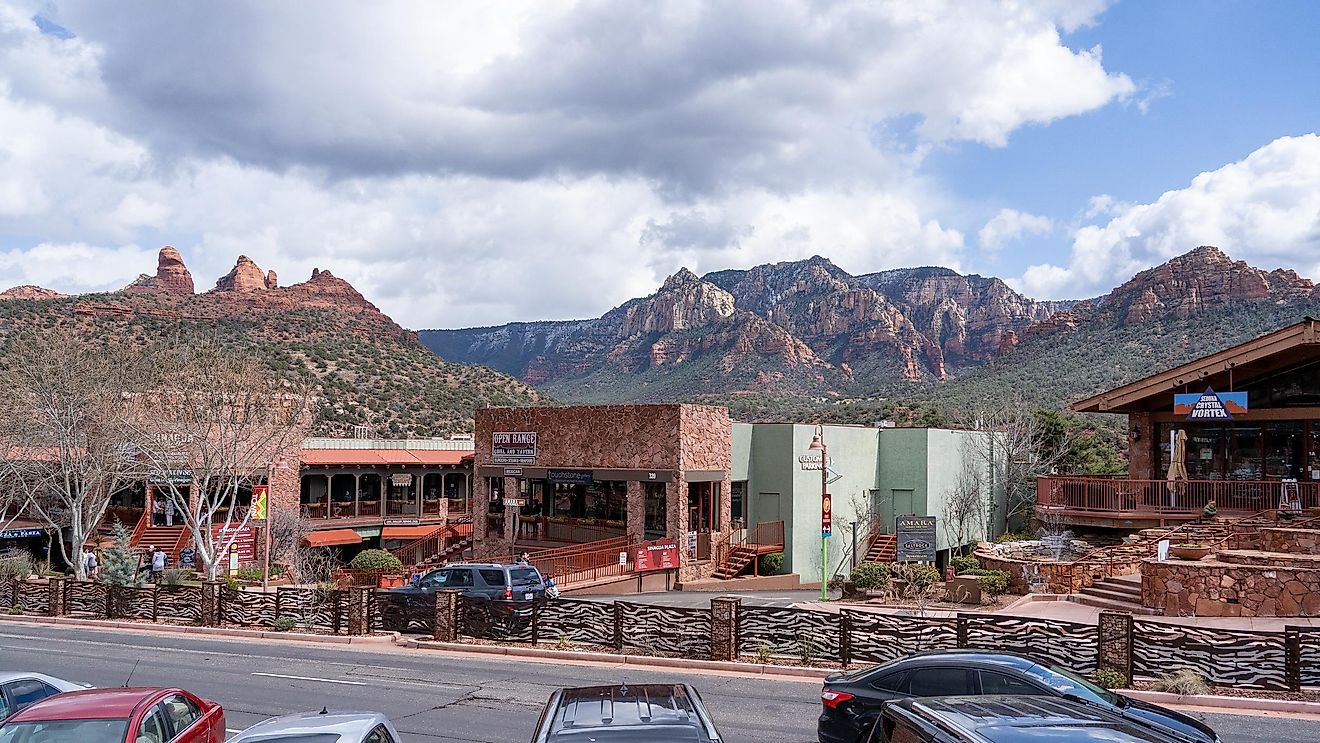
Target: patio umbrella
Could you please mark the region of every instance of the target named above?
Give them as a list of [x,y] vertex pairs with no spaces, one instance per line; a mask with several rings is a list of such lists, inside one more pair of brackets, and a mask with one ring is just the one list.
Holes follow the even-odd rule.
[[1171,462],[1166,478],[1170,483],[1171,507],[1177,507],[1176,498],[1188,479],[1188,474],[1185,462],[1187,450],[1187,437],[1185,430],[1179,429],[1175,435],[1173,450],[1171,456]]

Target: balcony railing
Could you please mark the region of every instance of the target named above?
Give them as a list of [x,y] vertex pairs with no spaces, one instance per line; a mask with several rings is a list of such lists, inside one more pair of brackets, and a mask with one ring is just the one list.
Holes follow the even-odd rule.
[[1044,476],[1037,479],[1037,507],[1069,513],[1088,514],[1142,514],[1165,515],[1199,514],[1208,503],[1213,501],[1219,511],[1252,513],[1279,507],[1281,499],[1293,500],[1294,494],[1303,509],[1320,507],[1320,482],[1285,483],[1281,481],[1194,480],[1189,481],[1141,480],[1078,476]]

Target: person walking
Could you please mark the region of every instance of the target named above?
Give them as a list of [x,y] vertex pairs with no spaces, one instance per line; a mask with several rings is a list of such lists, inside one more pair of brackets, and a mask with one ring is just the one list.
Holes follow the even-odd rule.
[[174,526],[175,507],[172,500],[167,500],[165,504],[165,524],[168,528]]
[[82,566],[87,580],[95,580],[97,576],[98,562],[96,555],[91,549],[84,547],[81,557]]
[[158,548],[154,548],[151,557],[151,583],[158,584],[163,575],[164,570],[167,562],[167,556],[165,552]]

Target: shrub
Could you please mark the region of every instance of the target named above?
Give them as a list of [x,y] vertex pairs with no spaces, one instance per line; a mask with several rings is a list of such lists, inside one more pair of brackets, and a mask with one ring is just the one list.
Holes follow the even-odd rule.
[[1126,688],[1127,684],[1122,674],[1109,669],[1099,669],[1093,673],[1093,679],[1095,683],[1107,689],[1119,689]]
[[981,568],[979,560],[974,556],[956,556],[952,558],[950,562],[954,569],[956,574],[971,574],[975,571]]
[[1035,539],[1034,535],[1028,532],[1007,532],[994,540],[997,543],[1016,542],[1021,541],[1027,541]]
[[778,552],[760,556],[759,560],[758,571],[761,575],[779,575],[783,568],[784,556],[783,552]]
[[1007,590],[1009,582],[1009,573],[1005,571],[989,570],[982,570],[977,575],[977,580],[980,585],[982,592],[990,596],[997,596],[1003,593]]
[[34,572],[35,566],[30,554],[22,550],[12,550],[0,554],[0,578],[8,578],[21,579],[26,578]]
[[803,666],[809,666],[814,657],[815,645],[815,634],[809,631],[800,631],[797,636],[797,643],[800,661]]
[[1207,694],[1211,691],[1211,687],[1203,677],[1195,670],[1185,668],[1161,675],[1152,683],[1151,688],[1156,691],[1181,695],[1200,695]]
[[863,562],[853,570],[850,580],[857,589],[881,589],[886,588],[890,585],[892,572],[889,565],[872,562]]
[[925,589],[941,581],[942,577],[938,569],[932,565],[917,563],[903,565],[900,572],[902,578],[912,587],[918,589]]
[[397,557],[387,551],[379,549],[366,549],[354,556],[350,563],[351,569],[363,570],[397,571],[402,570],[402,563]]
[[241,581],[258,582],[262,580],[263,576],[263,570],[259,567],[245,567],[239,569],[236,574],[236,578]]
[[182,568],[168,568],[163,571],[157,585],[181,585],[192,576],[192,571]]
[[758,644],[756,652],[758,662],[763,665],[770,663],[773,650],[771,646],[764,642]]
[[286,617],[278,617],[273,624],[273,629],[278,632],[288,632],[295,628],[295,622],[292,618]]

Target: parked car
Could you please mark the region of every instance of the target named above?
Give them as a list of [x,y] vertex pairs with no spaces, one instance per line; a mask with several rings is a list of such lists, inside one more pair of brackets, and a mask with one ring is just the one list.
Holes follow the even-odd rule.
[[821,693],[822,713],[818,721],[818,738],[821,743],[853,743],[863,737],[886,702],[907,697],[933,697],[993,694],[1063,697],[1072,696],[1145,724],[1156,726],[1198,743],[1211,743],[1218,739],[1212,729],[1190,716],[1106,690],[1070,671],[1024,655],[968,650],[945,650],[920,653],[886,664],[827,676]]
[[231,739],[228,743],[400,743],[401,738],[389,720],[383,714],[372,712],[330,712],[324,709],[319,712],[307,712],[271,718],[246,729]]
[[461,590],[464,596],[475,598],[485,598],[495,602],[510,604],[540,600],[546,598],[546,583],[536,568],[528,564],[466,563],[456,563],[437,568],[422,575],[416,584],[388,590],[399,593],[414,594],[425,594],[447,589]]
[[176,688],[118,688],[75,691],[52,696],[29,706],[0,723],[0,743],[186,743],[223,743],[226,734],[224,711],[220,705]]
[[27,672],[0,672],[0,721],[36,702],[59,693],[87,689],[90,685],[71,682],[42,674]]
[[718,743],[722,740],[697,691],[687,684],[647,684],[559,689],[552,693],[543,710],[532,739],[533,743],[567,743],[574,741],[597,743],[669,743],[673,741],[689,741],[693,743]]
[[1106,707],[1076,698],[1059,698],[1044,696],[983,695],[972,697],[907,698],[888,703],[862,741],[866,743],[1184,743],[1187,739],[1112,712]]

